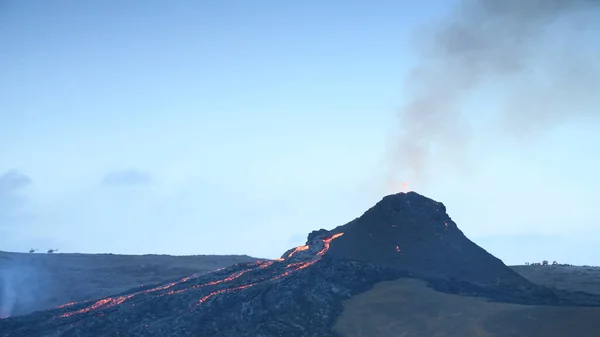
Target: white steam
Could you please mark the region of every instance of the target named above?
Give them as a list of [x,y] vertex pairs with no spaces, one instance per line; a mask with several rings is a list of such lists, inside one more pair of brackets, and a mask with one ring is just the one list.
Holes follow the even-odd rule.
[[15,287],[15,282],[14,277],[12,272],[5,270],[0,270],[0,317],[9,317],[11,316],[17,302],[17,291]]
[[48,281],[43,277],[44,273],[41,271],[41,267],[33,264],[28,261],[10,261],[8,262],[0,261],[0,317],[9,317],[27,313],[37,310],[41,297],[43,297],[49,285]]

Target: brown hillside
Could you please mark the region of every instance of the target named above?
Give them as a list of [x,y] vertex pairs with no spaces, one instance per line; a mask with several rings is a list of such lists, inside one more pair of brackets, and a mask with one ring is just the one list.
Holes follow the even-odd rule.
[[425,336],[434,337],[462,337],[469,336],[492,337],[538,336],[542,337],[563,337],[567,336],[590,337],[600,336],[600,308],[527,306],[514,304],[494,303],[479,298],[465,297],[437,292],[427,287],[423,281],[412,279],[402,279],[395,281],[378,283],[372,290],[354,297],[344,303],[344,310],[333,329],[347,337],[420,337]]

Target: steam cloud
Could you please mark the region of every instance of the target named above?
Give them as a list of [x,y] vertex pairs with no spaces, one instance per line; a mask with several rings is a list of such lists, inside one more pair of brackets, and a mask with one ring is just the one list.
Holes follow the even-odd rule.
[[599,64],[600,56],[598,46],[588,42],[596,40],[600,33],[598,29],[600,0],[463,0],[448,16],[417,32],[415,39],[418,62],[406,79],[408,100],[400,112],[400,129],[388,162],[390,171],[389,182],[397,187],[396,179],[400,173],[409,173],[412,180],[422,181],[431,163],[432,156],[438,152],[448,155],[460,168],[464,163],[469,143],[474,140],[462,110],[467,99],[477,97],[479,90],[487,89],[493,84],[494,101],[487,103],[496,110],[488,131],[506,137],[532,137],[542,131],[565,122],[596,116],[600,113],[599,105],[593,106],[600,90]]
[[0,317],[9,317],[33,311],[38,309],[38,303],[50,289],[48,279],[40,267],[24,261],[12,261],[0,260]]
[[0,317],[10,317],[17,301],[17,296],[16,292],[12,273],[2,270],[0,273],[0,287],[1,291],[0,312]]

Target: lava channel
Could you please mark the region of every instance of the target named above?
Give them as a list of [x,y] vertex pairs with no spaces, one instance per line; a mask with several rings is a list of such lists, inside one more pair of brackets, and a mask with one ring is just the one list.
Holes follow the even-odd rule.
[[[343,235],[345,233],[337,233],[330,237],[323,239],[324,248],[316,254],[316,258],[310,261],[291,263],[286,266],[286,271],[270,279],[271,282],[287,276],[299,270],[306,268],[311,265],[312,265],[321,260],[324,255],[330,247],[331,242],[335,239]],[[267,280],[262,280],[262,281],[234,287],[221,289],[214,291],[203,297],[198,301],[195,307],[205,302],[212,297],[221,294],[249,288],[262,283]],[[298,251],[306,250],[310,247],[307,245],[298,247],[288,255],[288,258]]]
[[[296,271],[303,269],[319,261],[330,247],[331,241],[343,235],[343,233],[337,233],[330,237],[323,239],[323,248],[314,256],[313,260],[301,262],[290,263],[285,267],[286,271],[274,277],[264,279],[254,283],[217,290],[210,293],[200,299],[195,306],[197,306],[205,302],[212,297],[224,293],[245,289],[262,283],[267,280],[275,281],[289,275]],[[199,276],[195,274],[191,276],[185,277],[180,280],[163,285],[121,296],[104,298],[95,302],[91,305],[82,309],[64,313],[59,316],[64,318],[85,313],[96,310],[105,309],[119,305],[128,300],[136,296],[143,294],[150,294],[155,292],[169,289],[179,284],[183,284],[193,279],[197,279]],[[203,288],[233,281],[239,278],[243,275],[256,269],[256,268],[263,269],[272,265],[276,262],[286,260],[281,258],[274,260],[262,260],[256,261],[254,267],[237,271],[222,279],[177,290],[172,290],[159,296],[178,294],[185,292],[189,290]],[[288,259],[298,252],[308,250],[309,246],[306,245],[297,247],[286,257]],[[70,307],[79,303],[77,302],[70,302],[55,308],[61,308]],[[203,276],[217,272],[225,268],[220,268],[203,275]]]

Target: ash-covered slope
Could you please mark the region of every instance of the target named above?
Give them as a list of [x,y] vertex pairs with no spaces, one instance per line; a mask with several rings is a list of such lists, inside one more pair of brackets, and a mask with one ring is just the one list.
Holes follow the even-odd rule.
[[476,284],[510,284],[516,286],[527,286],[529,282],[499,260],[471,241],[463,234],[447,213],[443,204],[413,192],[396,194],[387,196],[357,219],[343,226],[336,228],[333,232],[342,231],[346,234],[330,250],[329,255],[334,258],[348,258],[404,270],[409,272],[416,277],[440,277],[470,282]]
[[375,283],[406,277],[423,278],[435,289],[447,292],[484,297],[499,301],[532,304],[599,305],[600,298],[585,294],[565,295],[532,284],[520,277],[503,264],[467,239],[445,213],[442,205],[415,193],[401,194],[387,197],[355,221],[330,231],[320,230],[310,234],[306,245],[289,250],[280,259],[243,263],[202,275],[195,275],[155,286],[139,288],[108,298],[82,303],[71,303],[62,307],[25,316],[0,320],[0,336],[184,336],[335,336],[332,328],[343,309],[342,302],[371,288]]

